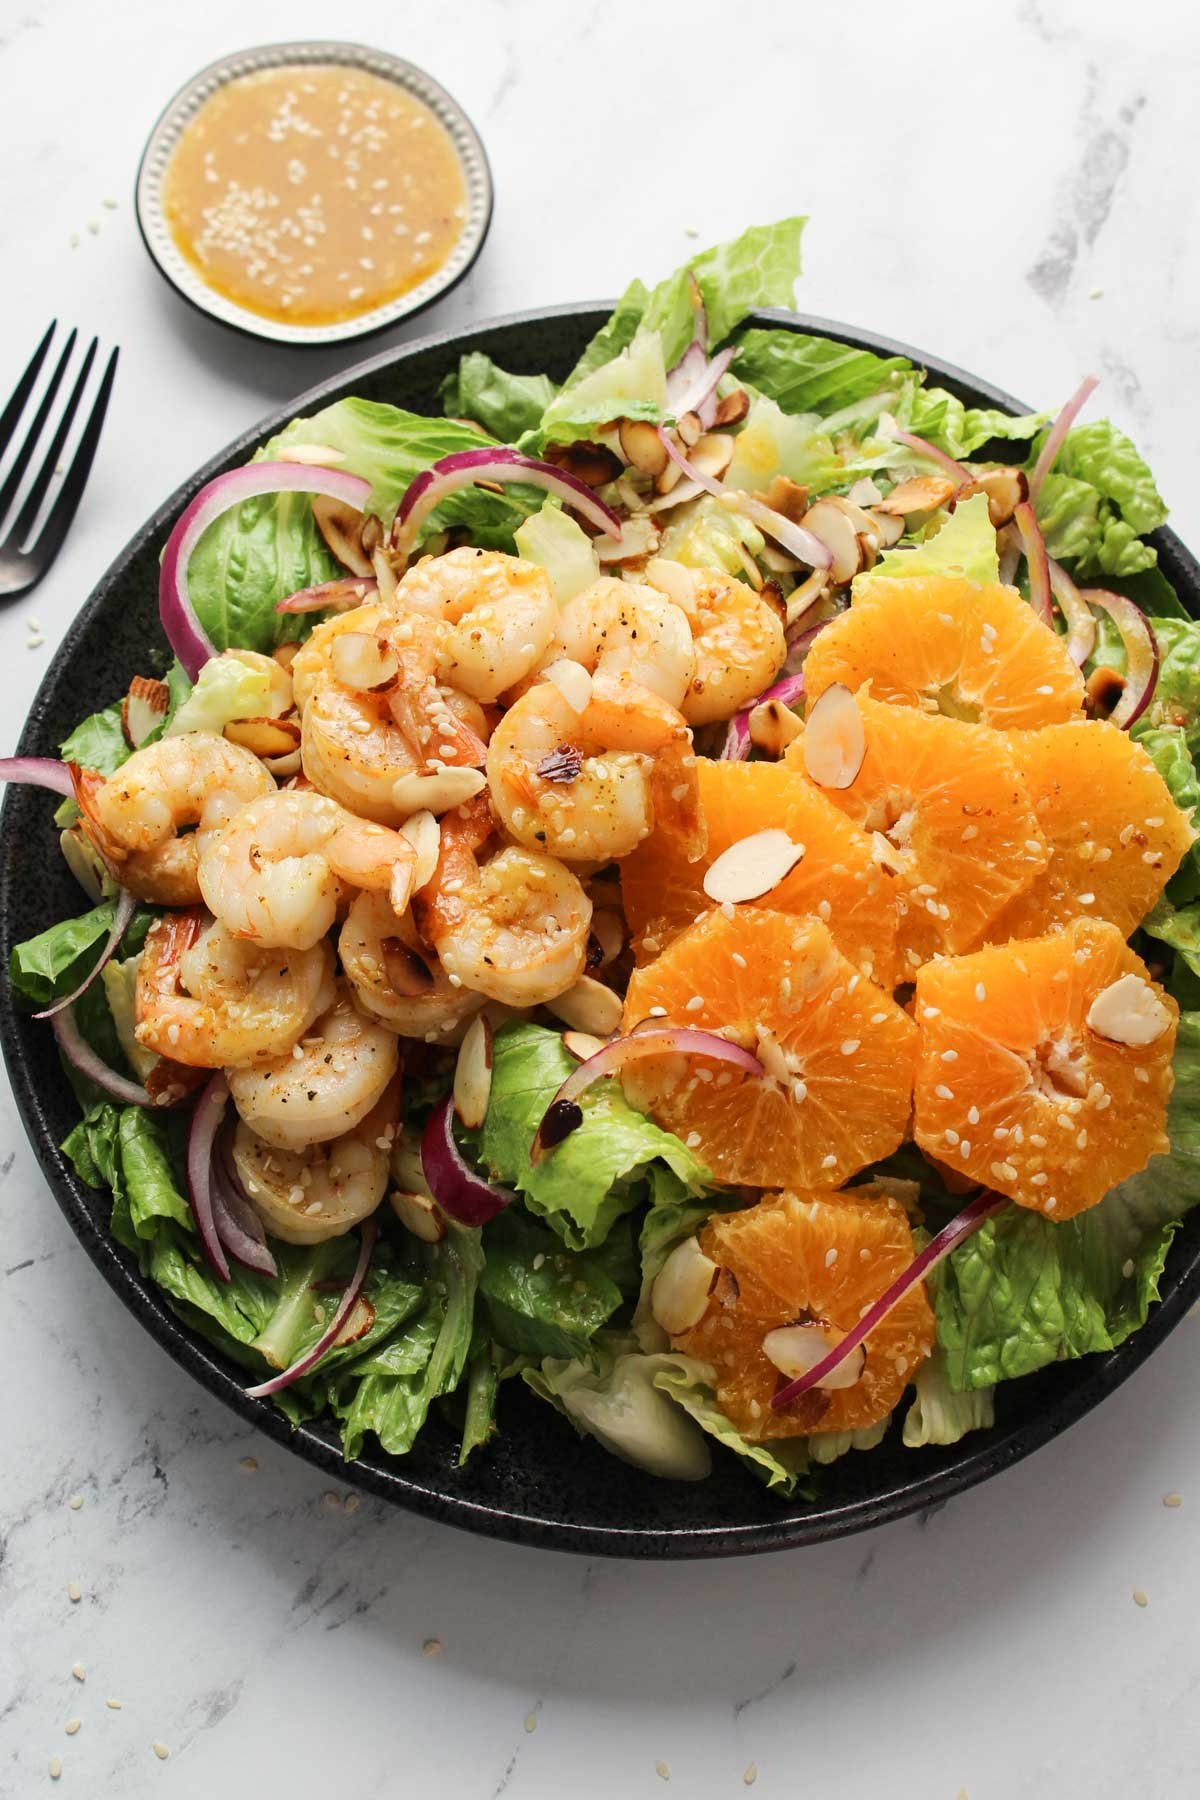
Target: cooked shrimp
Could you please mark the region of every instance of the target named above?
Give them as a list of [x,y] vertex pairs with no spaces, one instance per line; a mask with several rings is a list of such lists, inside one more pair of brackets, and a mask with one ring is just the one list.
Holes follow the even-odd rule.
[[553,857],[514,846],[502,849],[480,866],[476,852],[491,833],[491,819],[482,824],[466,807],[443,821],[438,868],[430,884],[419,893],[414,909],[423,935],[436,949],[449,980],[511,1007],[530,1007],[553,998],[575,984],[585,969],[592,907],[577,876]]
[[527,691],[502,718],[489,743],[486,767],[493,806],[509,831],[520,843],[571,862],[605,861],[627,855],[657,824],[682,840],[691,856],[704,849],[696,767],[689,726],[672,705],[627,677],[596,676],[585,708],[577,713],[554,684],[546,681]]
[[355,692],[327,674],[316,681],[303,713],[301,750],[304,773],[313,786],[355,814],[389,827],[401,824],[407,813],[393,801],[393,786],[399,777],[420,772],[425,760],[393,717],[384,693]]
[[783,667],[787,652],[782,618],[771,602],[738,579],[718,570],[693,570],[690,599],[681,585],[678,601],[690,624],[695,652],[695,670],[679,707],[690,724],[695,726],[728,719],[772,683]]
[[245,1191],[270,1234],[288,1243],[311,1244],[345,1233],[376,1211],[388,1186],[390,1154],[399,1121],[400,1087],[398,1079],[390,1085],[361,1122],[339,1138],[298,1151],[278,1148],[257,1135],[245,1122],[239,1122],[233,1141],[234,1161]]
[[69,764],[86,834],[115,879],[138,898],[156,905],[189,906],[199,902],[198,851],[208,832],[222,823],[222,805],[237,805],[275,791],[274,780],[254,754],[211,732],[195,732],[161,740],[134,752],[114,774],[106,778],[77,764]]
[[464,547],[437,557],[425,557],[405,574],[398,587],[395,604],[400,615],[413,614],[412,627],[418,632],[422,621],[436,643],[439,678],[480,701],[493,701],[538,667],[553,638],[558,613],[547,573],[539,566],[510,555]]
[[326,940],[306,950],[266,949],[237,938],[200,908],[166,914],[149,930],[139,964],[135,997],[135,1035],[140,1045],[190,1067],[234,1067],[289,1051],[314,1020],[332,1004],[334,957]]
[[674,707],[679,707],[693,679],[694,657],[691,628],[684,612],[652,587],[604,576],[569,601],[561,610],[555,652],[579,663],[591,673],[626,674]]
[[348,983],[340,982],[332,1007],[313,1022],[298,1046],[265,1063],[229,1071],[229,1087],[238,1113],[257,1135],[271,1145],[296,1150],[334,1139],[353,1129],[376,1104],[398,1070],[399,1050],[396,1033],[359,1011]]
[[335,921],[342,880],[355,887],[386,893],[395,912],[404,913],[411,897],[416,861],[413,845],[399,833],[351,814],[333,800],[312,790],[277,792],[242,806],[218,833],[209,833],[198,859],[199,884],[207,906],[237,937],[253,939],[262,945],[307,949],[320,940]]
[[434,1043],[449,1043],[484,1003],[484,995],[451,981],[434,953],[422,941],[411,913],[398,920],[383,896],[364,892],[355,898],[339,936],[338,948],[342,965],[362,1007],[403,1036]]
[[371,601],[350,611],[335,615],[319,624],[296,652],[290,667],[295,704],[302,714],[319,680],[334,672],[332,659],[335,644],[344,637],[357,635],[374,637],[384,628],[391,617],[390,609],[380,601]]

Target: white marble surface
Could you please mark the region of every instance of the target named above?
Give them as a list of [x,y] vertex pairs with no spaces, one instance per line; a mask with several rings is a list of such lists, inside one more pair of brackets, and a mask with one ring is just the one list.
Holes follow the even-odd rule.
[[[245,1430],[168,1361],[108,1294],[44,1190],[6,1091],[0,1099],[0,1530],[0,1794],[45,1792],[50,1757],[62,1756],[61,1791],[100,1797],[357,1794],[523,1800],[653,1796],[664,1791],[713,1800],[754,1779],[764,1799],[813,1793],[909,1800],[1184,1796],[1195,1792],[1200,1728],[1195,1590],[1200,1570],[1200,1403],[1193,1375],[1200,1323],[1188,1323],[1111,1403],[1031,1461],[931,1518],[779,1559],[661,1568],[579,1561],[486,1543],[364,1503],[352,1514],[326,1503],[318,1476]],[[428,327],[616,290],[632,272],[657,277],[701,241],[797,208],[812,213],[802,306],[924,344],[1038,402],[1053,402],[1089,367],[1104,377],[1104,404],[1146,447],[1183,531],[1200,541],[1200,506],[1193,493],[1200,270],[1193,201],[1200,30],[1194,9],[1153,0],[1026,0],[1026,4],[820,5],[462,0],[458,5],[209,0],[198,11],[144,0],[5,0],[0,10],[0,391],[53,312],[124,347],[101,458],[67,551],[36,597],[0,615],[0,689],[7,746],[75,608],[134,527],[190,469],[266,410],[339,364],[243,343],[170,297],[141,251],[129,204],[145,131],[172,89],[208,58],[246,43],[337,32],[408,54],[447,82],[485,133],[499,192],[493,234],[477,269]],[[24,647],[31,613],[47,642]]]

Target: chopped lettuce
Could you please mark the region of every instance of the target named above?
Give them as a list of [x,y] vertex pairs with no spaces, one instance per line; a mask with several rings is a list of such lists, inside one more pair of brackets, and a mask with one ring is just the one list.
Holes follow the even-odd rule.
[[920,385],[909,383],[906,393],[892,411],[898,422],[907,430],[934,443],[956,459],[968,457],[992,439],[1028,441],[1047,423],[1048,414],[1011,415],[991,408],[968,408],[948,390]]
[[852,1451],[865,1451],[875,1448],[885,1436],[891,1421],[891,1414],[872,1425],[851,1430],[815,1432],[807,1440],[808,1455],[813,1464],[826,1467]]
[[485,353],[474,350],[461,358],[457,369],[443,381],[440,396],[444,410],[450,418],[475,422],[500,443],[514,444],[523,433],[535,429],[557,392],[554,382],[545,374],[517,375],[503,370]]
[[787,414],[770,397],[755,396],[747,417],[734,442],[733,459],[724,478],[727,487],[752,492],[763,492],[775,477],[782,474],[816,495],[838,484],[842,465],[816,414]]
[[871,417],[894,408],[900,377],[913,369],[910,360],[902,355],[884,357],[831,339],[778,328],[750,328],[737,335],[737,352],[731,371],[739,379],[775,401],[788,413],[834,413],[867,400],[879,400]]
[[1177,906],[1168,897],[1162,896],[1142,921],[1140,928],[1152,937],[1169,946],[1194,975],[1200,976],[1200,901]]
[[520,1190],[530,1211],[544,1219],[570,1249],[583,1250],[603,1243],[615,1220],[638,1205],[643,1192],[638,1179],[656,1161],[669,1166],[691,1192],[700,1192],[709,1174],[690,1150],[629,1105],[615,1081],[598,1082],[582,1099],[583,1123],[534,1167],[529,1158],[535,1132],[555,1092],[576,1065],[556,1032],[515,1020],[496,1034],[490,1102],[480,1137],[479,1155],[494,1179]]
[[114,703],[83,720],[61,744],[60,753],[63,760],[77,762],[82,766],[106,775],[114,772],[131,755],[131,748],[125,737],[121,721],[120,703]]
[[514,534],[515,547],[520,556],[546,570],[556,600],[561,606],[595,582],[600,572],[598,559],[591,540],[571,515],[555,502],[547,500],[540,509],[524,521]]
[[575,1360],[546,1358],[539,1368],[526,1368],[522,1377],[533,1391],[556,1406],[581,1435],[591,1436],[613,1455],[664,1480],[702,1480],[711,1472],[711,1457],[704,1433],[657,1379],[668,1370],[678,1371],[689,1386],[695,1369],[705,1370],[683,1357],[607,1351],[594,1366]]
[[174,736],[196,731],[205,731],[220,734],[226,724],[234,720],[261,718],[271,714],[272,677],[270,671],[245,659],[235,650],[227,650],[205,663],[188,695],[175,710],[164,731],[164,736]]
[[[1073,564],[1076,577],[1131,576],[1153,567],[1158,559],[1155,549],[1142,541],[1142,536],[1164,522],[1167,512],[1149,470],[1130,440],[1107,420],[1072,428],[1039,492],[1035,508],[1051,557]],[[1040,437],[1032,447],[1029,460],[1032,467],[1044,439]]]
[[508,1350],[535,1357],[586,1358],[593,1335],[622,1304],[622,1288],[607,1275],[600,1260],[602,1252],[578,1253],[567,1250],[556,1235],[512,1209],[491,1223],[484,1236],[485,1262],[479,1285],[480,1299],[493,1339]]
[[994,1387],[988,1386],[974,1390],[956,1391],[947,1384],[942,1351],[935,1347],[934,1353],[922,1364],[915,1378],[915,1397],[904,1418],[902,1441],[907,1448],[918,1448],[928,1445],[951,1446],[972,1430],[989,1429],[994,1423]]
[[953,1390],[976,1389],[1031,1372],[1053,1361],[1114,1348],[1145,1322],[1150,1305],[1157,1300],[1166,1255],[1181,1217],[1200,1197],[1200,1013],[1182,1014],[1175,1058],[1176,1084],[1167,1115],[1172,1152],[1153,1158],[1146,1169],[1123,1182],[1094,1207],[1058,1225],[1031,1211],[1013,1206],[991,1220],[943,1264],[935,1298],[938,1340],[942,1347],[947,1382]]
[[666,366],[660,332],[641,325],[629,344],[612,360],[597,367],[572,386],[565,388],[548,406],[538,426],[537,437],[540,443],[571,441],[594,434],[595,429],[622,418],[658,421],[666,411]]
[[995,583],[999,576],[996,533],[989,519],[987,496],[979,494],[961,504],[947,517],[936,534],[911,547],[896,548],[886,551],[868,574],[856,578],[853,589],[855,597],[869,591],[871,580],[881,576],[892,578],[914,576],[960,575],[979,584]]
[[[1135,731],[1145,739],[1147,725],[1173,726],[1183,730],[1188,748],[1193,756],[1200,755],[1200,621],[1158,616],[1153,626],[1159,649],[1159,670],[1154,692],[1147,710]],[[1124,666],[1123,654],[1118,662],[1114,657],[1115,666]]]
[[655,1387],[669,1395],[711,1437],[735,1454],[769,1490],[778,1490],[783,1498],[791,1495],[808,1468],[811,1450],[816,1440],[799,1437],[756,1443],[745,1439],[718,1406],[711,1386],[712,1370],[702,1362],[675,1354],[646,1358],[659,1364],[653,1378]]
[[459,1459],[459,1467],[463,1466],[476,1449],[481,1448],[496,1429],[495,1412],[501,1374],[490,1348],[485,1344],[472,1351],[466,1376],[466,1396]]
[[[10,981],[18,998],[40,1008],[72,991],[95,962],[112,927],[117,902],[110,897],[78,917],[58,922],[33,938],[14,946],[10,954]],[[122,940],[128,949],[139,948],[155,914],[140,908]]]
[[663,558],[683,563],[690,567],[723,569],[727,574],[740,575],[745,570],[747,557],[755,557],[764,549],[765,539],[750,520],[726,507],[714,497],[703,495],[693,501],[683,503],[671,512],[669,524],[662,538],[660,552]]

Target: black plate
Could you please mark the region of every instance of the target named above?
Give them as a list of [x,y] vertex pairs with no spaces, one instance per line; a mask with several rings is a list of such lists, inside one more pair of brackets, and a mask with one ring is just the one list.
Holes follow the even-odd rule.
[[[662,1483],[635,1471],[575,1435],[551,1409],[513,1382],[502,1398],[502,1435],[460,1471],[453,1438],[435,1414],[408,1458],[393,1460],[374,1448],[348,1466],[331,1431],[309,1426],[293,1432],[268,1401],[249,1401],[242,1392],[244,1374],[188,1331],[107,1234],[108,1198],[86,1188],[56,1148],[78,1116],[48,1028],[16,1012],[6,994],[0,1002],[0,1039],[25,1128],[60,1208],[95,1264],[136,1318],[187,1371],[239,1414],[316,1466],[410,1510],[487,1535],[580,1553],[666,1558],[713,1556],[783,1548],[845,1535],[938,1503],[1012,1465],[1080,1418],[1132,1373],[1183,1316],[1200,1291],[1200,1208],[1189,1215],[1172,1246],[1163,1283],[1164,1298],[1144,1328],[1111,1354],[1058,1365],[998,1389],[995,1427],[948,1449],[904,1450],[896,1428],[877,1450],[845,1457],[821,1475],[821,1498],[813,1503],[773,1500],[732,1458],[718,1453],[711,1479],[701,1484]],[[576,305],[521,316],[388,351],[306,394],[229,447],[166,502],[119,556],[83,608],[38,693],[19,746],[21,754],[56,755],[58,743],[101,696],[119,695],[162,642],[157,619],[157,562],[170,525],[202,483],[243,461],[287,419],[352,393],[436,414],[439,383],[464,350],[483,349],[512,371],[564,375],[609,309]],[[54,848],[47,795],[35,789],[13,788],[0,814],[0,936],[5,964],[12,944],[79,910],[79,892]],[[962,372],[888,340],[785,313],[763,313],[756,321],[819,333],[881,354],[906,354],[967,403],[1027,411],[1019,402]],[[1190,611],[1200,612],[1200,565],[1171,532],[1154,533],[1162,566]]]

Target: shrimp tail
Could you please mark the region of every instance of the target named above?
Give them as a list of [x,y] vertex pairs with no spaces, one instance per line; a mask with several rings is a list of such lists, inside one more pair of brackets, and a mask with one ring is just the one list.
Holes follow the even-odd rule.
[[85,833],[95,849],[115,876],[119,877],[120,866],[128,859],[128,850],[115,839],[104,826],[96,803],[98,794],[105,785],[107,778],[99,772],[69,760],[66,765],[71,777],[75,800],[80,812]]

